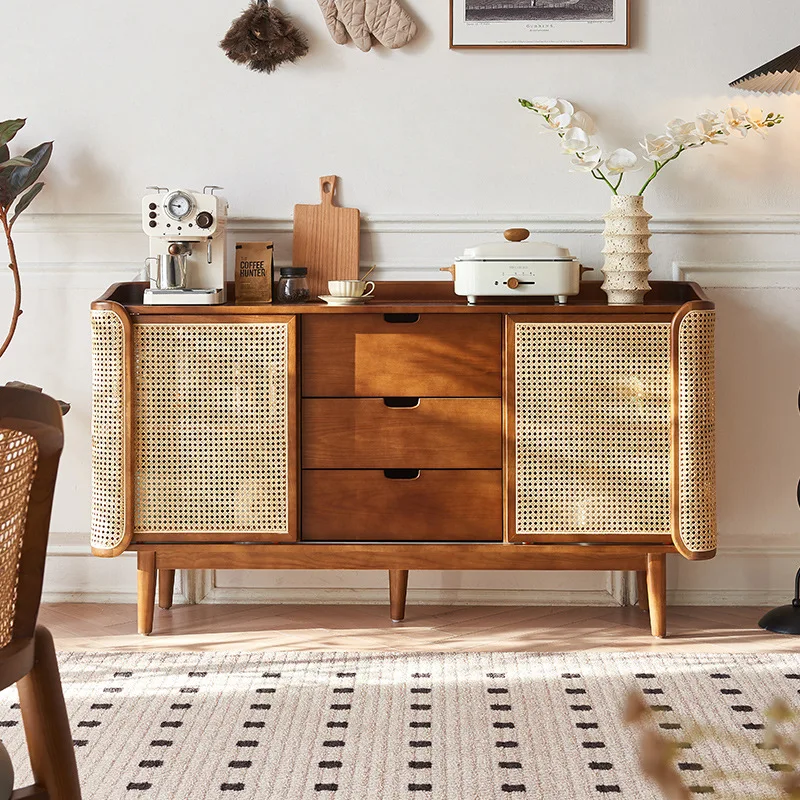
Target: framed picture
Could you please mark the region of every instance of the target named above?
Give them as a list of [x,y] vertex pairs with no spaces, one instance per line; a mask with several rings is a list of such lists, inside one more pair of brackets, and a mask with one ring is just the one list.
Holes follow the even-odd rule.
[[450,47],[454,49],[463,48],[517,48],[546,47],[625,48],[630,46],[630,0],[450,0]]

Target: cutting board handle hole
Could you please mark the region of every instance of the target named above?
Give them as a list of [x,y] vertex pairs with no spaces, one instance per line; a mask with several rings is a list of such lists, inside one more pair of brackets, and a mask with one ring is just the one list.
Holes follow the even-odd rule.
[[330,194],[332,190],[332,184],[329,182],[324,182],[322,186],[322,189],[325,194]]
[[396,324],[410,324],[417,323],[420,318],[420,314],[416,313],[384,313],[384,322]]

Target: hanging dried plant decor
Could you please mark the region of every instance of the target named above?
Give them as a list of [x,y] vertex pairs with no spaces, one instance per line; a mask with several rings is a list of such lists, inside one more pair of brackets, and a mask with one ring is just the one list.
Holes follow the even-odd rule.
[[233,23],[221,42],[220,46],[234,63],[242,64],[255,71],[271,73],[284,62],[293,62],[307,54],[309,48],[307,37],[294,23],[291,18],[279,10],[270,6],[268,0],[255,0]]

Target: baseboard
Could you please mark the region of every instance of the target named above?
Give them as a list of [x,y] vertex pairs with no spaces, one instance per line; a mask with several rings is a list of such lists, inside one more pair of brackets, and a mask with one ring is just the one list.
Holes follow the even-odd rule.
[[668,605],[677,606],[739,606],[772,607],[789,604],[792,598],[792,587],[788,586],[783,590],[733,589],[684,589],[668,590],[667,595]]
[[[595,606],[612,607],[620,605],[611,594],[604,591],[522,590],[418,589],[408,589],[407,599],[409,604],[424,605],[489,606]],[[308,588],[261,588],[213,588],[201,602],[208,604],[323,605],[358,605],[389,604],[388,589]]]

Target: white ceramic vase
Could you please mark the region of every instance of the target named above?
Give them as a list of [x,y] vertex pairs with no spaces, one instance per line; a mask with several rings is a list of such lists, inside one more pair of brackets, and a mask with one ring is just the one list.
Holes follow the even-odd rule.
[[650,233],[649,222],[652,218],[643,208],[643,197],[639,195],[612,196],[611,208],[605,216],[604,247],[605,263],[602,271],[605,277],[601,288],[607,293],[609,305],[640,305],[651,288],[647,279],[650,273],[649,260],[651,253],[649,246]]

